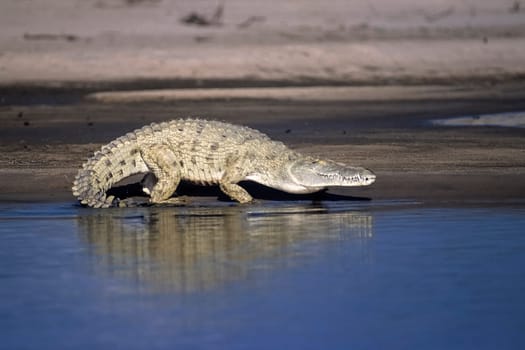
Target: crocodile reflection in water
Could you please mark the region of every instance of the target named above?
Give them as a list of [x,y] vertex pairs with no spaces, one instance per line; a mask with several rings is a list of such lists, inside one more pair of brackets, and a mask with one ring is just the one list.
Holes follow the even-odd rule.
[[298,263],[302,257],[318,253],[323,246],[321,242],[353,239],[360,244],[366,260],[367,248],[366,243],[372,236],[372,217],[364,211],[334,210],[319,206],[295,205],[286,207],[270,208],[252,207],[248,208],[232,207],[193,208],[137,208],[132,210],[98,211],[79,216],[79,231],[94,253],[97,272],[108,273],[113,276],[129,278],[156,290],[187,292],[210,289],[230,281],[248,278],[257,271]]

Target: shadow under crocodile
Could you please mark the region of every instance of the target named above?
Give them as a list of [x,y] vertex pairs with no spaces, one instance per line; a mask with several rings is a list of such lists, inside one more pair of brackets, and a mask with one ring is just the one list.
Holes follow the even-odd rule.
[[[239,183],[242,187],[248,191],[253,198],[259,200],[282,201],[303,201],[307,200],[314,201],[367,201],[371,200],[370,198],[329,193],[324,190],[318,192],[307,194],[291,194],[278,190],[250,181],[244,181]],[[203,197],[216,197],[220,201],[233,201],[220,190],[219,186],[199,186],[184,181],[177,187],[176,196]],[[141,197],[146,198],[146,196],[142,191],[141,183],[132,183],[111,188],[107,193],[116,197],[123,199],[134,197]]]

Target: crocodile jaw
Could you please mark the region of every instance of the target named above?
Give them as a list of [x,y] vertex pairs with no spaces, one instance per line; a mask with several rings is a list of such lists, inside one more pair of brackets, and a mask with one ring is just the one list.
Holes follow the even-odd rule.
[[289,167],[288,171],[290,176],[297,185],[307,188],[315,189],[319,190],[331,186],[366,186],[372,184],[375,180],[376,176],[373,172],[367,169],[360,167],[349,166],[344,164],[328,160],[321,160],[308,157],[306,158],[297,160]]

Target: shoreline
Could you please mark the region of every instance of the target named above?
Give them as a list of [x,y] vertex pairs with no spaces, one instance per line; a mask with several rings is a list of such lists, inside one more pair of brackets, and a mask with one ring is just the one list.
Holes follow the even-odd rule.
[[[387,201],[416,202],[426,205],[460,206],[467,205],[525,205],[525,185],[519,184],[524,175],[443,175],[429,174],[394,175],[378,173],[378,180],[368,188],[329,188],[326,194],[302,195],[297,196],[277,193],[256,184],[248,184],[249,191],[259,203],[277,203],[283,201],[309,201],[323,203],[346,201],[350,202],[371,201],[370,203]],[[0,204],[21,203],[69,203],[73,205],[80,205],[70,192],[71,183],[67,182],[56,181],[53,174],[28,175],[15,172],[18,180],[6,190],[6,186],[1,186]],[[180,195],[187,197],[190,205],[204,206],[224,201],[216,186],[197,188],[184,189]],[[69,169],[65,177],[73,177],[75,172]],[[0,177],[4,177],[6,173],[0,173]],[[42,188],[41,183],[45,184],[45,189]],[[41,184],[33,184],[35,180]],[[241,204],[230,202],[235,205]]]

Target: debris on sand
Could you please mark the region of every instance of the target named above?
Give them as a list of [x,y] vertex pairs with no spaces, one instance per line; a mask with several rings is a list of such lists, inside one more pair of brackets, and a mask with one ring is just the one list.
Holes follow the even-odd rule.
[[181,19],[181,22],[188,25],[205,26],[222,26],[222,20],[224,9],[224,5],[219,3],[212,16],[208,18],[208,17],[204,15],[197,12],[192,12],[186,16]]

